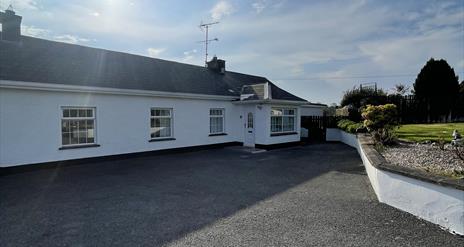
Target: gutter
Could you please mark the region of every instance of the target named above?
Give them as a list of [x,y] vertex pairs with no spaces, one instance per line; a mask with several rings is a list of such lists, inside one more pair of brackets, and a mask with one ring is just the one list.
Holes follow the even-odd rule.
[[238,101],[234,101],[233,104],[278,104],[295,105],[299,105],[299,106],[307,104],[307,102],[303,101],[282,100],[277,99],[265,99],[261,100],[252,100]]
[[157,97],[174,98],[191,99],[214,100],[222,100],[227,101],[238,100],[239,96],[231,96],[213,95],[203,94],[181,93],[158,91],[131,89],[124,89],[100,87],[82,86],[59,84],[55,84],[35,82],[14,81],[8,80],[0,80],[0,88],[14,89],[35,90],[46,91],[79,93],[102,94],[124,95],[137,96],[146,96]]

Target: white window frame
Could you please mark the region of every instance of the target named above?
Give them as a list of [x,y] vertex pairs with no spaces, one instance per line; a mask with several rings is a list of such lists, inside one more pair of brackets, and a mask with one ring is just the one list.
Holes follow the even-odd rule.
[[[225,108],[210,108],[209,111],[209,129],[210,135],[221,134],[225,134]],[[212,132],[211,123],[211,118],[221,118],[222,120],[222,130],[218,132]],[[211,111],[214,111],[212,110],[217,110],[221,111],[221,114],[219,115],[211,115]]]
[[[292,133],[296,132],[297,126],[297,110],[296,108],[286,107],[271,107],[270,118],[270,130],[271,134],[281,134]],[[283,122],[284,117],[293,117],[293,129],[291,130],[284,130],[284,120]],[[273,131],[272,126],[272,120],[273,116],[275,118],[281,118],[281,130],[279,131]],[[273,110],[279,110],[283,113],[280,115],[273,115]],[[286,109],[287,110],[293,110],[294,114],[285,114]]]
[[[157,107],[151,107],[150,110],[149,115],[150,113],[149,130],[149,134],[150,140],[168,139],[174,137],[174,132],[173,123],[174,119],[173,112],[173,108]],[[170,120],[170,136],[156,137],[152,137],[151,123],[152,119],[162,119],[169,118]],[[153,116],[151,113],[156,110],[165,110],[169,111],[169,116]]]
[[[97,144],[97,134],[96,136],[97,130],[96,107],[88,106],[61,106],[60,109],[60,134],[61,146],[64,147],[75,147],[92,145]],[[72,120],[76,121],[83,120],[93,120],[93,142],[77,143],[72,144],[72,143],[67,144],[63,144],[63,121],[67,121],[65,120]],[[64,117],[64,111],[66,110],[92,110],[92,117],[72,117],[69,115],[68,117]],[[79,132],[79,126],[77,131]]]

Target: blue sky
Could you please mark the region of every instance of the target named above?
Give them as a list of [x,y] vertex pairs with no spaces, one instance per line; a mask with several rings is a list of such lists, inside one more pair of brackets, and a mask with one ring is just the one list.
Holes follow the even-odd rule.
[[194,64],[203,65],[205,48],[197,41],[204,39],[204,33],[198,28],[199,22],[221,21],[210,30],[210,37],[217,37],[221,41],[210,44],[210,53],[226,60],[226,69],[264,76],[283,88],[312,102],[338,103],[344,91],[360,83],[377,82],[379,86],[388,90],[398,83],[412,84],[418,72],[430,57],[446,59],[455,70],[461,81],[464,77],[464,0],[444,1],[371,1],[367,0],[343,1],[238,0],[188,1],[86,0],[67,1],[49,0],[0,0],[0,8],[5,9],[11,2],[18,14],[23,16],[23,34],[43,38]]

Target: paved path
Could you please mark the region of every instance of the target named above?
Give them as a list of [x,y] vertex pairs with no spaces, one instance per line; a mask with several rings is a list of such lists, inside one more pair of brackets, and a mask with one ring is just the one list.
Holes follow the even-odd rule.
[[366,176],[360,160],[355,150],[342,144],[318,144],[310,146],[291,148],[256,154],[252,154],[229,148],[171,155],[165,155],[95,163],[53,170],[38,171],[0,177],[0,246],[242,246],[458,246],[464,246],[464,238],[454,236],[431,224],[388,206],[377,202]]

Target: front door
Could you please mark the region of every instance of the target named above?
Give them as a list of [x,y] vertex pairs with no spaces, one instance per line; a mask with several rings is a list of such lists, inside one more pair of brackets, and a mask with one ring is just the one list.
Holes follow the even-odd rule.
[[244,146],[253,147],[255,146],[255,142],[254,123],[254,117],[252,112],[248,112],[245,119],[245,131]]

